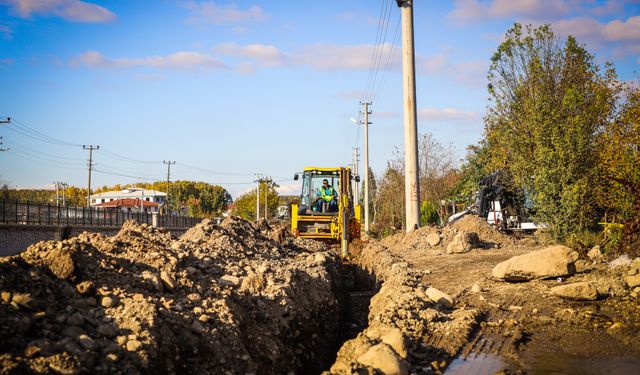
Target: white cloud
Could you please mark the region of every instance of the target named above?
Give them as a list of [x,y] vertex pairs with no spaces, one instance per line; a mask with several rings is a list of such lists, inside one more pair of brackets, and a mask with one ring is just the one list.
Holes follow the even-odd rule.
[[418,73],[423,74],[430,75],[434,75],[442,72],[443,68],[445,67],[447,58],[446,58],[445,54],[440,53],[432,56],[416,56],[416,69]]
[[490,1],[468,0],[456,0],[454,10],[447,15],[452,19],[461,22],[513,17],[514,16],[522,16],[536,19],[545,18],[556,18],[567,14],[573,9],[567,0],[494,0]]
[[235,3],[224,5],[218,5],[213,1],[195,2],[197,1],[187,1],[182,4],[192,13],[187,22],[195,23],[214,24],[220,25],[221,24],[236,23],[257,22],[267,20],[270,16],[259,6],[254,5],[247,9],[239,9]]
[[122,58],[112,59],[108,58],[96,51],[88,51],[72,60],[72,64],[77,66],[80,65],[91,67],[110,68],[122,68],[138,66],[160,68],[189,69],[229,69],[221,60],[206,54],[195,52],[182,51],[166,56],[154,56],[138,58]]
[[[346,45],[319,44],[311,46],[305,46],[301,52],[295,54],[294,59],[296,63],[313,67],[319,70],[369,70],[371,63],[371,58],[373,54],[374,45]],[[381,58],[381,67],[386,62],[393,48],[391,43],[386,43],[382,45],[380,54]]]
[[285,54],[276,47],[272,45],[254,44],[243,46],[241,46],[235,43],[226,43],[218,45],[215,49],[217,53],[224,55],[244,57],[257,61],[263,66],[272,67],[276,67],[285,65],[289,59]]
[[460,109],[450,108],[439,109],[431,108],[422,108],[424,109],[419,109],[417,115],[420,120],[435,121],[446,121],[467,122],[476,121],[480,120],[480,116],[475,112],[465,111]]
[[615,56],[622,57],[635,54],[640,53],[640,16],[634,16],[624,20],[615,19],[607,23],[600,22],[596,19],[589,17],[577,17],[558,21],[553,24],[553,29],[563,36],[573,35],[581,42],[593,47],[598,48],[605,46],[611,47]]
[[289,183],[281,185],[277,188],[276,189],[279,195],[291,196],[292,195],[299,195],[301,187],[299,182],[292,182],[294,183]]
[[597,6],[591,9],[591,12],[593,15],[601,17],[613,14],[622,13],[624,10],[624,5],[622,1],[616,0],[610,0],[601,6]]
[[30,18],[34,15],[54,15],[62,18],[68,21],[92,23],[110,22],[116,20],[116,15],[107,9],[99,5],[79,0],[0,0],[0,4],[5,4],[10,6],[12,12],[23,18]]

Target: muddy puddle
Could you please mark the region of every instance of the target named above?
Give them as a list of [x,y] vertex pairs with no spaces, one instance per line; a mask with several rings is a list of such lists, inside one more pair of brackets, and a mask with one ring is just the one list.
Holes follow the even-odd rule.
[[617,375],[640,374],[640,358],[636,357],[589,357],[579,356],[563,353],[546,353],[533,357],[525,367],[527,373],[536,374],[596,375],[601,374]]
[[491,375],[505,369],[505,362],[498,356],[491,354],[480,354],[474,353],[467,357],[460,356],[453,361],[449,365],[447,369],[444,373],[446,375]]

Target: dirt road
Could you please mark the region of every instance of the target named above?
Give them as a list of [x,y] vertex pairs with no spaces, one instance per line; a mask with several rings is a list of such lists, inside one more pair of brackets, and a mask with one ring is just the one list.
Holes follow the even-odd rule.
[[[618,261],[620,267],[612,267],[604,258],[594,261],[583,256],[576,262],[577,273],[571,276],[520,282],[506,282],[492,276],[492,269],[499,263],[515,256],[532,252],[543,247],[530,238],[519,240],[495,232],[474,218],[446,229],[424,228],[417,234],[403,235],[384,241],[392,251],[417,269],[425,271],[421,281],[449,294],[455,299],[454,309],[476,310],[478,314],[471,335],[453,356],[454,348],[447,347],[448,336],[436,334],[425,338],[434,362],[432,369],[449,374],[491,374],[501,371],[506,373],[617,374],[640,374],[640,305],[637,291],[625,284],[624,277],[637,274],[638,262]],[[600,295],[596,301],[578,301],[557,296],[550,289],[554,287],[583,281],[594,284]],[[461,253],[447,254],[446,247],[455,233],[464,230],[479,233],[480,247]],[[424,245],[424,238],[431,233],[438,233],[443,240],[436,246]]]

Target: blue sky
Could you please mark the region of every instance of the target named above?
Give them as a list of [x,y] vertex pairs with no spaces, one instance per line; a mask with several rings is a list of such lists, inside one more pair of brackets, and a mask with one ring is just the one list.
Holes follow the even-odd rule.
[[[19,187],[49,187],[54,180],[84,186],[87,178],[85,144],[101,145],[94,155],[96,170],[92,186],[166,178],[165,159],[178,162],[172,167],[172,179],[190,179],[222,184],[235,196],[251,188],[257,172],[284,181],[306,165],[335,166],[351,163],[352,147],[362,146],[362,130],[348,119],[358,117],[359,99],[373,99],[370,132],[370,165],[380,175],[394,150],[403,143],[400,68],[399,38],[396,33],[400,12],[393,0],[291,1],[233,1],[116,0],[102,1],[58,0],[0,0],[0,117],[12,117],[14,124],[0,126],[6,152],[0,153],[0,179]],[[443,144],[452,143],[462,158],[466,145],[479,141],[483,130],[482,117],[487,106],[486,75],[489,59],[512,22],[537,24],[550,23],[559,36],[574,35],[602,62],[613,61],[621,79],[634,82],[640,61],[640,1],[547,0],[437,1],[416,0],[414,4],[419,132],[431,132]],[[296,192],[296,183],[281,181],[283,194]],[[377,74],[371,74],[371,59],[379,55]]]

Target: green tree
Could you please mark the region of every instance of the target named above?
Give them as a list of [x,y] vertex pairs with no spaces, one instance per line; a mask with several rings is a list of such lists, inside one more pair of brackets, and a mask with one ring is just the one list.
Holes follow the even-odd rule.
[[[273,217],[279,204],[280,200],[276,189],[280,186],[270,180],[265,180],[260,183],[260,217],[264,218],[265,213],[264,209],[265,205],[265,198],[267,198],[268,217]],[[242,195],[235,200],[232,214],[239,216],[248,220],[256,220],[256,189],[253,189]]]
[[489,92],[492,102],[485,120],[485,128],[489,157],[489,166],[493,169],[506,169],[513,177],[516,184],[534,193],[533,198],[538,218],[551,224],[552,231],[558,238],[593,227],[597,219],[593,185],[597,180],[597,163],[596,138],[613,114],[616,97],[615,72],[609,66],[603,73],[591,54],[571,36],[563,42],[556,38],[548,24],[537,28],[515,24],[506,34],[505,38],[492,58],[489,74]]

